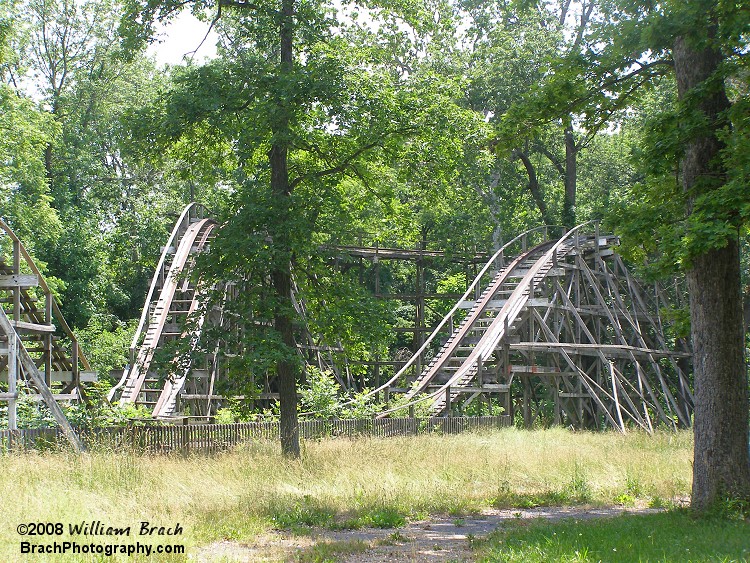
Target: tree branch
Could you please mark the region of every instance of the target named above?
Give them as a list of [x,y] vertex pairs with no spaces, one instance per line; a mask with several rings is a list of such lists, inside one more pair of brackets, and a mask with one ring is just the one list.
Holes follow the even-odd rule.
[[[393,135],[411,132],[416,130],[416,128],[407,128],[399,130],[393,131],[384,135],[380,138],[359,148],[347,157],[342,160],[339,164],[313,173],[297,177],[291,183],[292,190],[302,182],[312,178],[319,178],[344,172],[351,164],[354,161],[363,154],[377,147],[382,146],[383,141]],[[310,152],[316,152],[320,155],[321,153],[315,148]]]
[[536,151],[547,157],[549,160],[560,174],[563,178],[565,175],[565,170],[563,165],[559,159],[548,149],[539,143],[534,143],[533,147],[535,151]]

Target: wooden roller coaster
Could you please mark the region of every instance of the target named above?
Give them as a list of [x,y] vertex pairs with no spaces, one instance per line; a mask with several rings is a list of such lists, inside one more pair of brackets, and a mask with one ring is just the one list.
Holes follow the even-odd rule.
[[[427,401],[431,415],[450,414],[457,403],[463,407],[480,398],[498,395],[506,413],[513,414],[514,404],[522,405],[524,422],[530,426],[542,403],[553,405],[554,422],[579,427],[599,427],[607,425],[624,431],[627,420],[651,432],[655,424],[690,426],[693,402],[685,362],[691,357],[685,342],[680,352],[669,348],[658,310],[667,304],[665,293],[657,285],[649,292],[635,280],[613,248],[617,237],[600,234],[595,223],[588,223],[565,232],[558,239],[546,240],[548,228],[530,230],[504,246],[490,259],[463,296],[414,355],[391,379],[374,392],[403,393],[407,403],[399,402],[399,409]],[[409,384],[408,388],[393,387],[400,382]],[[539,243],[528,247],[535,238]]]
[[[630,423],[651,431],[656,424],[690,426],[693,400],[687,373],[690,354],[686,341],[671,342],[663,329],[659,310],[668,304],[667,293],[656,284],[647,288],[635,280],[614,250],[618,238],[600,234],[596,223],[588,223],[571,230],[560,229],[560,237],[549,238],[550,227],[529,230],[503,246],[486,263],[460,299],[404,365],[369,395],[382,394],[386,403],[400,395],[398,410],[428,402],[431,416],[449,416],[479,400],[500,406],[507,415],[520,408],[527,426],[542,415],[542,408],[551,408],[553,422],[578,428],[610,426],[622,430]],[[177,415],[181,404],[191,404],[190,413],[211,414],[222,398],[214,392],[217,379],[222,376],[216,350],[198,365],[193,361],[184,362],[177,376],[161,377],[151,371],[154,352],[172,338],[198,340],[207,315],[212,323],[222,323],[221,311],[202,312],[187,333],[178,319],[201,310],[199,293],[182,273],[192,265],[192,255],[206,247],[216,226],[201,206],[192,203],[182,214],[162,254],[131,350],[131,362],[110,397],[148,407],[156,417],[168,418]],[[303,305],[292,295],[299,314],[304,317]],[[397,407],[385,410],[380,416],[389,416]],[[224,288],[227,298],[231,298],[231,288]],[[315,339],[307,332],[307,344]],[[306,346],[323,350],[325,346]]]
[[[484,405],[491,412],[499,410],[531,426],[537,418],[578,428],[602,428],[608,426],[623,431],[631,424],[649,431],[660,424],[673,428],[691,425],[693,398],[688,375],[691,356],[688,343],[665,332],[660,312],[669,302],[669,292],[654,284],[646,286],[636,281],[616,252],[617,237],[600,233],[596,222],[570,229],[542,227],[523,233],[492,254],[463,294],[426,338],[416,338],[413,356],[393,370],[391,378],[371,392],[386,404],[379,418],[421,406],[432,416],[450,416]],[[204,291],[190,274],[197,254],[207,249],[219,228],[206,209],[193,202],[183,210],[164,248],[132,343],[129,363],[108,399],[145,406],[156,418],[169,419],[187,410],[192,415],[213,415],[225,397],[216,394],[216,384],[225,374],[219,345],[197,347],[208,325],[230,331],[222,306],[206,307]],[[64,320],[46,283],[16,235],[0,220],[8,262],[0,255],[0,376],[8,385],[0,399],[9,402],[9,427],[14,428],[19,381],[40,395],[63,428],[70,428],[55,401],[81,399],[81,383],[95,379],[74,336]],[[322,369],[333,369],[342,387],[351,388],[351,377],[335,368],[329,348],[308,331],[301,330],[298,347]],[[209,289],[231,300],[239,289],[229,283]],[[162,349],[173,355],[168,376],[155,358]],[[179,358],[169,345],[179,340],[194,352]],[[294,292],[291,296],[300,318],[308,316],[303,300]],[[358,259],[379,253],[361,248],[350,250]],[[271,387],[265,390],[266,400],[275,397]]]

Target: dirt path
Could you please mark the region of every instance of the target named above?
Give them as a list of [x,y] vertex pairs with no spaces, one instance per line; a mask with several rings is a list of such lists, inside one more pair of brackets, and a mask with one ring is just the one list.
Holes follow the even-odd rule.
[[432,516],[428,520],[412,522],[398,530],[368,528],[357,530],[335,531],[313,528],[308,535],[299,536],[284,532],[273,533],[260,537],[251,545],[225,541],[215,543],[200,549],[194,559],[201,562],[225,561],[230,562],[294,561],[307,552],[330,553],[335,560],[345,563],[376,563],[407,562],[432,563],[467,562],[472,560],[472,553],[469,546],[469,539],[484,537],[506,521],[522,519],[539,518],[558,520],[566,518],[585,519],[616,516],[625,513],[654,513],[659,509],[628,509],[619,507],[601,508],[571,507],[547,507],[530,509],[488,510],[479,515],[467,517],[450,517]]

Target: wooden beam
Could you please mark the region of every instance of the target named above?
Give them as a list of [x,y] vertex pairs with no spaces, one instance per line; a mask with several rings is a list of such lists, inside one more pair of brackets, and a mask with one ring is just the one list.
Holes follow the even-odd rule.
[[13,327],[17,330],[21,330],[33,332],[53,333],[56,329],[55,325],[49,324],[40,324],[17,320],[9,321]]
[[[52,383],[61,382],[65,383],[73,381],[73,371],[58,370],[50,371],[50,379]],[[80,380],[83,382],[93,382],[97,381],[97,372],[91,371],[80,371]],[[0,382],[4,383],[8,382],[8,373],[7,369],[0,370]]]
[[55,398],[43,378],[30,355],[25,348],[20,338],[16,333],[10,320],[6,315],[4,310],[0,306],[0,331],[4,332],[10,340],[12,337],[17,343],[18,358],[26,374],[33,382],[45,403],[66,437],[77,452],[84,452],[86,448],[77,435],[57,403]]
[[[71,401],[81,399],[77,393],[56,393],[51,396],[57,401]],[[38,394],[28,394],[24,396],[30,401],[34,402],[38,402],[47,401],[44,397]]]
[[0,275],[0,288],[14,288],[18,287],[23,288],[37,287],[39,284],[38,276],[30,274],[13,274],[9,275]]
[[646,348],[624,345],[586,344],[563,343],[551,342],[519,342],[510,344],[510,350],[523,351],[557,352],[564,351],[568,353],[597,356],[601,352],[607,355],[622,357],[628,357],[633,354],[651,355],[657,357],[668,357],[689,358],[693,356],[690,353]]

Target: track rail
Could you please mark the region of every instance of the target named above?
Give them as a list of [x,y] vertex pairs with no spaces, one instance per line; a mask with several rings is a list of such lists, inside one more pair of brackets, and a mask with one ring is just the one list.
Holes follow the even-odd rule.
[[[190,266],[191,256],[205,248],[212,233],[217,224],[212,218],[202,218],[206,209],[195,203],[187,206],[179,218],[163,251],[153,279],[139,325],[131,345],[131,364],[127,366],[119,383],[111,389],[109,396],[112,401],[119,391],[119,404],[138,403],[150,405],[161,416],[169,416],[173,413],[177,395],[184,384],[186,372],[179,373],[175,378],[156,388],[146,388],[155,352],[165,338],[165,329],[170,319],[175,320],[178,315],[194,313],[200,305],[200,296],[190,288],[188,279],[182,279],[183,274]],[[189,295],[187,307],[177,303],[175,297],[178,292]],[[197,320],[197,327],[191,337],[194,341],[199,339],[203,321],[203,316]],[[152,300],[158,291],[158,297],[152,307]],[[184,337],[188,334],[183,331],[177,336]],[[152,395],[158,395],[158,399],[150,401]]]
[[[479,294],[483,281],[491,271],[504,268],[505,258],[519,244],[524,250],[532,237],[541,235],[546,241],[549,231],[557,229],[564,230],[562,226],[542,226],[527,230],[512,239],[495,252],[482,268],[458,301],[436,326],[420,347],[400,369],[389,379],[378,387],[361,396],[359,400],[375,396],[381,393],[386,392],[400,380],[408,376],[409,372],[419,368],[427,354],[433,342],[437,341],[446,329],[453,326],[453,318],[461,307],[461,303],[471,298],[473,294]],[[342,403],[344,406],[352,404],[353,400]],[[315,413],[300,413],[304,415]],[[385,415],[393,411],[386,411]]]
[[[186,207],[180,216],[163,251],[151,284],[139,325],[131,345],[131,362],[125,369],[119,382],[109,393],[110,400],[118,399],[120,404],[134,403],[146,406],[155,418],[170,418],[176,415],[179,397],[184,394],[187,384],[200,368],[196,368],[189,354],[176,356],[173,363],[178,369],[168,377],[159,377],[153,368],[155,354],[169,337],[189,341],[187,348],[193,351],[200,341],[209,312],[201,305],[206,296],[201,293],[204,289],[194,288],[186,274],[194,267],[193,255],[206,250],[219,225],[214,220],[206,217],[211,214],[204,208],[195,203]],[[218,397],[213,394],[216,381],[219,376],[217,364],[220,351],[217,345],[206,364],[208,371],[200,375],[206,383],[197,383],[198,393],[185,393],[193,400],[202,400],[207,415],[211,410],[211,404]],[[335,368],[331,359],[324,356],[327,347],[307,331],[297,349],[306,362],[303,351],[312,350],[321,370],[331,369],[345,388],[346,382]],[[295,309],[306,325],[305,304],[293,286],[291,296]],[[219,305],[217,317],[210,321],[223,326],[224,308]],[[175,321],[177,317],[191,318],[191,324],[188,330]],[[224,299],[231,299],[230,283],[224,287]]]
[[[186,362],[180,366],[180,373],[176,374],[174,378],[166,380],[153,411],[153,416],[159,418],[170,417],[175,414],[178,395],[183,389],[192,367],[192,360],[189,356]],[[217,223],[204,218],[203,224],[199,230],[200,236],[194,248],[197,252],[204,251]],[[196,318],[195,325],[191,332],[185,331],[180,335],[181,339],[190,338],[190,350],[194,349],[199,341],[206,318],[206,314],[201,314]],[[195,314],[200,307],[202,299],[200,293],[195,291],[187,312],[188,317]],[[188,281],[184,281],[183,293],[188,290]]]
[[[596,222],[588,222],[549,238],[549,226],[530,230],[509,241],[490,258],[461,297],[407,362],[382,385],[363,396],[368,398],[382,392],[388,407],[378,416],[382,418],[420,403],[427,403],[430,416],[451,416],[455,405],[467,406],[475,399],[495,401],[513,416],[514,402],[524,407],[524,422],[529,426],[541,412],[540,399],[554,402],[555,420],[579,427],[611,426],[624,432],[628,421],[652,432],[654,417],[668,426],[689,425],[693,398],[681,362],[691,354],[668,351],[658,314],[660,296],[657,288],[654,300],[638,288],[611,247],[618,239],[611,235],[601,236]],[[223,399],[213,392],[219,372],[219,342],[201,375],[190,359],[174,357],[179,370],[168,379],[155,377],[152,365],[155,352],[166,338],[188,339],[191,349],[196,348],[206,322],[231,331],[232,321],[225,325],[223,306],[215,307],[209,321],[199,289],[190,286],[184,275],[193,265],[192,255],[205,249],[217,226],[213,220],[202,217],[204,209],[192,205],[183,212],[162,255],[132,348],[132,360],[117,388],[120,402],[148,405],[156,417],[169,418],[176,414],[178,401],[202,401],[208,414],[212,400]],[[321,344],[310,334],[297,350],[315,350],[320,368],[328,367]],[[291,299],[303,322],[307,314],[304,303],[292,289]],[[173,321],[178,315],[192,315],[191,329],[183,328]],[[225,301],[241,289],[228,282],[224,289]],[[262,400],[273,399],[273,386],[267,381]],[[349,377],[336,373],[342,388],[349,388]]]
[[[430,409],[432,415],[441,414],[445,409],[449,398],[453,398],[476,377],[482,365],[496,349],[501,341],[514,331],[523,311],[535,289],[559,261],[573,251],[581,249],[582,245],[609,246],[607,238],[600,239],[597,228],[595,235],[586,237],[580,234],[583,230],[592,227],[596,222],[587,222],[572,229],[555,241],[546,241],[520,255],[496,275],[493,281],[480,296],[466,317],[405,395],[406,403],[382,412],[378,417],[384,417],[402,409],[424,401],[432,401]],[[446,381],[441,381],[437,390],[427,391],[429,385],[437,380],[452,360],[458,364]],[[497,302],[498,293],[504,288],[508,291],[508,282],[520,278],[520,282],[511,284],[509,296],[501,301],[502,305],[499,311],[493,311],[493,302]],[[434,332],[428,340],[432,340],[449,316],[454,315],[458,303]],[[472,331],[479,334],[477,342],[466,343]],[[478,324],[483,318],[490,322],[486,327]],[[392,378],[391,383],[404,373],[403,369]],[[459,351],[468,352],[468,355],[458,355]],[[493,257],[483,271],[488,270]]]

